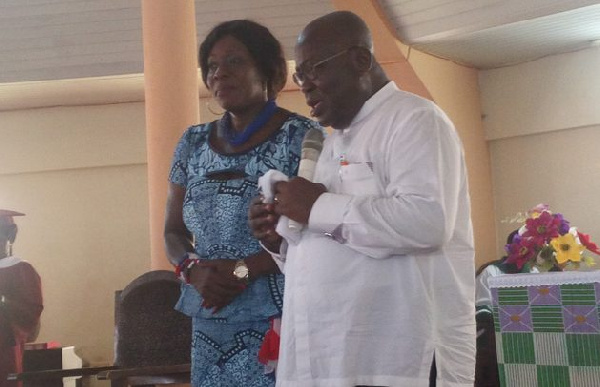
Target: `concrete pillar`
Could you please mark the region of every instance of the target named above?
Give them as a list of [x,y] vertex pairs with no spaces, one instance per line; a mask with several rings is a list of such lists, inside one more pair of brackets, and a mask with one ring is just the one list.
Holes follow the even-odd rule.
[[151,270],[172,268],[166,258],[163,235],[164,215],[168,184],[168,173],[174,148],[183,131],[189,126],[199,121],[197,48],[194,0],[165,1],[142,0],[142,16],[144,60],[146,128],[147,140],[148,180],[151,260]]

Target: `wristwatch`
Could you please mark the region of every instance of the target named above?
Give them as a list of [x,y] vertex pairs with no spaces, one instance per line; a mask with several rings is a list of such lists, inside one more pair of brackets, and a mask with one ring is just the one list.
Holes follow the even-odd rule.
[[239,280],[245,283],[249,283],[249,271],[248,267],[243,259],[241,259],[236,262],[233,272],[233,275]]

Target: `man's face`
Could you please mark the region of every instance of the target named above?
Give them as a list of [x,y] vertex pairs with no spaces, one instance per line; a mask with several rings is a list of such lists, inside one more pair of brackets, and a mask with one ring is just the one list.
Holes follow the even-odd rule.
[[16,234],[16,225],[11,221],[9,222],[8,220],[0,218],[0,245],[5,244],[9,241],[13,241]]
[[[359,81],[351,62],[351,47],[335,47],[331,45],[318,44],[315,40],[306,40],[295,48],[296,73],[302,73],[304,77],[301,89],[305,96],[307,104],[311,107],[310,114],[324,126],[330,126],[336,129],[343,129],[348,127],[357,112],[356,107],[357,92]],[[313,75],[312,81],[307,74]]]
[[8,242],[9,241],[8,234],[8,227],[0,221],[0,249],[3,249]]

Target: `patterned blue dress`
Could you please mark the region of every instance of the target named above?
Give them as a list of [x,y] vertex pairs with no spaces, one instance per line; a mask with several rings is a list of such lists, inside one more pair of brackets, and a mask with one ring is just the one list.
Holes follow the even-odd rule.
[[[261,250],[248,225],[247,214],[250,200],[258,194],[257,179],[270,169],[277,169],[289,176],[296,175],[300,158],[302,140],[309,127],[320,128],[318,124],[301,116],[291,115],[277,131],[266,141],[243,153],[223,154],[213,150],[208,141],[210,131],[218,126],[216,122],[190,127],[183,135],[175,151],[169,178],[171,182],[185,187],[186,191],[183,207],[183,219],[188,229],[194,236],[195,251],[203,259],[242,259]],[[255,387],[274,386],[274,374],[265,375],[263,365],[258,362],[258,352],[268,328],[269,318],[281,314],[283,298],[283,276],[279,274],[262,277],[255,280],[229,305],[216,314],[202,307],[202,297],[192,285],[182,285],[182,294],[175,308],[193,318],[192,359],[192,386],[197,387]],[[247,176],[228,180],[210,178],[213,173],[233,172]]]

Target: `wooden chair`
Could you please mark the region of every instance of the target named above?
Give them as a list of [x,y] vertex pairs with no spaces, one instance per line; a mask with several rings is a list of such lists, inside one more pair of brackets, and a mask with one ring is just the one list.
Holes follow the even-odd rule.
[[114,365],[101,367],[89,367],[67,370],[49,370],[9,375],[9,380],[20,380],[41,385],[46,381],[55,380],[69,376],[95,376],[101,380],[111,380],[111,387],[138,386],[149,386],[190,383],[191,319],[173,309],[180,295],[180,283],[173,272],[164,270],[146,272],[134,280],[121,291],[115,293],[115,358]]
[[180,295],[180,282],[172,271],[161,270],[148,272],[134,280],[124,290],[115,294],[115,364],[118,368],[105,371],[98,374],[98,378],[111,380],[111,387],[132,386],[145,386],[180,383],[190,383],[191,321],[188,317],[173,309]]

